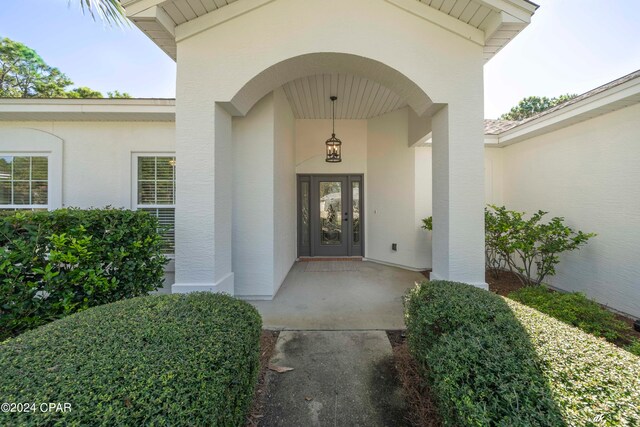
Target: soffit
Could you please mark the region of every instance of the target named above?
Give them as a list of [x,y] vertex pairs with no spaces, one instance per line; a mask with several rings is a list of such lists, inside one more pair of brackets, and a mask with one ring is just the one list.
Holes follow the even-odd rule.
[[[525,0],[379,0],[388,2],[424,19],[483,45],[485,60],[489,60],[528,25],[537,5]],[[268,3],[273,0],[123,0],[123,5],[130,20],[171,57],[175,60],[177,53],[175,37],[175,28],[181,26],[191,26],[196,32],[202,30],[198,23],[213,25],[235,17]],[[217,14],[222,16],[220,20],[212,19]]]
[[346,74],[323,74],[309,76],[291,81],[283,86],[286,95],[294,115],[297,119],[330,119],[332,110],[330,96],[338,96],[335,106],[336,119],[366,119],[384,114],[406,106],[406,101],[389,89],[378,83],[368,79]]

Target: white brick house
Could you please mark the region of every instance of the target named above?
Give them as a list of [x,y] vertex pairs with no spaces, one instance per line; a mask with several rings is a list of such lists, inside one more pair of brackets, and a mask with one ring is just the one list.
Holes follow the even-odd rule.
[[[175,257],[167,276],[174,292],[198,290],[225,291],[245,298],[272,299],[298,256],[353,256],[412,269],[433,268],[433,277],[484,286],[483,205],[490,202],[524,210],[544,209],[563,216],[580,228],[601,234],[585,250],[563,262],[557,280],[628,313],[639,314],[640,293],[632,284],[640,271],[630,260],[637,257],[638,219],[627,212],[639,199],[627,183],[639,181],[637,169],[638,101],[638,78],[633,78],[539,118],[498,132],[492,122],[483,136],[483,65],[529,23],[536,6],[525,0],[455,0],[440,2],[409,0],[248,0],[226,1],[182,0],[127,0],[122,2],[131,20],[177,63],[177,95],[175,100],[0,100],[0,156],[13,165],[5,182],[0,181],[0,206],[7,208],[116,206],[149,210],[176,229],[169,237]],[[637,230],[609,234],[588,210],[604,200],[619,215]],[[337,96],[335,132],[342,142],[342,162],[327,163],[325,142],[332,132],[330,96]],[[628,172],[620,183],[603,162],[599,174],[591,165],[624,146],[615,167]],[[587,174],[598,181],[578,192],[571,182]],[[420,227],[421,218],[434,214],[433,240]],[[584,138],[585,126],[593,131],[591,144],[572,145],[566,141]],[[605,199],[593,197],[596,190],[607,194]],[[595,137],[608,128],[607,137]]]

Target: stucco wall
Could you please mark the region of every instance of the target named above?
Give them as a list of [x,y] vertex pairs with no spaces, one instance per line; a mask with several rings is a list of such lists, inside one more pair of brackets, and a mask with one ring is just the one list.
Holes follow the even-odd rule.
[[586,292],[590,297],[621,311],[640,317],[640,198],[638,194],[640,186],[640,106],[636,105],[504,148],[504,201],[508,208],[530,212],[542,209],[555,216],[564,216],[568,225],[587,232],[599,233],[583,249],[561,256],[556,276],[549,280],[550,284],[565,290]]
[[[132,191],[132,157],[134,153],[173,153],[175,145],[175,124],[163,122],[0,122],[0,152],[18,143],[23,151],[34,150],[27,133],[21,141],[7,140],[2,131],[14,129],[34,129],[52,134],[62,140],[62,206],[83,208],[112,206],[116,207],[131,208],[134,195]],[[171,261],[166,271],[166,292],[174,281],[174,269]]]
[[291,268],[297,257],[297,213],[295,155],[295,118],[284,93],[283,89],[274,90],[274,228],[274,238],[273,245],[275,258],[273,295],[275,295]]
[[331,135],[332,124],[330,120],[320,120],[298,119],[296,123],[296,174],[328,174],[332,173],[341,174],[366,174],[367,168],[367,120],[336,120],[335,128],[337,137],[343,141],[342,150],[342,162],[330,164],[325,161],[326,154],[325,142]]
[[411,149],[415,154],[415,213],[415,219],[416,231],[414,235],[415,247],[416,265],[425,268],[431,268],[432,264],[432,233],[422,229],[422,219],[432,215],[432,152],[431,147],[420,147]]
[[485,171],[485,200],[487,204],[501,206],[504,204],[503,199],[503,181],[504,149],[502,148],[490,147],[485,147],[485,159],[484,163]]
[[257,103],[247,116],[233,119],[233,196],[232,245],[233,257],[232,264],[235,277],[235,294],[257,296],[270,294],[273,288],[274,268],[273,240],[274,232],[274,122],[273,95],[270,94]]
[[[366,257],[370,259],[415,268],[426,268],[429,262],[422,243],[418,245],[419,240],[427,237],[419,227],[419,222],[423,215],[416,211],[416,150],[408,147],[408,110],[406,108],[368,120],[367,178],[366,231]],[[392,250],[392,243],[397,243],[397,251]],[[427,208],[426,203],[422,203],[423,209]],[[418,191],[427,192],[424,187]]]
[[233,209],[232,232],[233,270],[235,277],[235,294],[242,297],[269,298],[277,292],[297,256],[296,228],[295,127],[295,120],[282,89],[266,96],[244,117],[234,117],[233,122]]
[[[0,128],[24,128],[42,130],[63,139],[63,191],[62,202],[64,206],[81,207],[102,207],[108,204],[119,207],[131,208],[132,198],[131,176],[132,152],[173,152],[175,145],[175,123],[160,122],[1,122]],[[29,151],[29,140],[20,142],[25,151]],[[0,139],[0,150],[5,142]]]

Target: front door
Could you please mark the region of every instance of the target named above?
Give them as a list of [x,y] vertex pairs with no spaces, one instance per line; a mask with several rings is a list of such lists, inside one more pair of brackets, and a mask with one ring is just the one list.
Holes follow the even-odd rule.
[[362,227],[363,223],[362,206],[362,175],[298,175],[298,250],[299,256],[319,256],[324,257],[363,256]]

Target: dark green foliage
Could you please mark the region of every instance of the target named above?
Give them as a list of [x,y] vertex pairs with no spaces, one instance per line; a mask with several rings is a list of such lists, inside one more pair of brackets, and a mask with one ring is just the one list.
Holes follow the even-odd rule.
[[89,307],[146,294],[162,286],[166,259],[162,254],[162,240],[157,231],[157,220],[145,212],[114,209],[61,209],[56,211],[20,212],[0,218],[0,340]]
[[19,42],[6,38],[0,38],[0,97],[24,98],[33,97],[64,97],[65,88],[72,84],[71,80],[57,68],[49,66],[34,50]]
[[428,218],[423,218],[422,221],[423,224],[421,228],[427,230],[432,231],[433,227],[433,218],[431,217],[426,217]]
[[558,97],[551,98],[532,96],[522,99],[517,106],[513,107],[508,113],[504,114],[499,118],[502,120],[507,120],[518,121],[526,119],[572,99],[576,97],[576,94],[565,94]]
[[561,415],[553,400],[534,350],[526,334],[507,305],[499,296],[464,284],[445,282],[426,282],[411,292],[406,301],[407,331],[410,349],[429,381],[445,425],[452,426],[477,426],[492,425],[515,426],[535,425],[554,426],[564,425]]
[[[81,87],[71,90],[66,89],[73,84],[72,80],[57,68],[49,65],[32,49],[22,43],[6,38],[0,38],[0,98],[102,98],[103,94],[87,87]],[[123,10],[118,0],[80,0],[83,10],[90,12],[92,16],[99,15],[109,22],[116,23],[126,23]],[[122,93],[116,90],[108,93],[109,98],[132,98],[127,92]]]
[[615,341],[621,338],[630,331],[630,327],[621,321],[617,320],[614,314],[580,293],[567,293],[555,292],[543,287],[525,287],[509,294],[509,298],[536,309],[546,314],[571,325],[579,328],[588,333],[605,338],[610,341]]
[[185,295],[162,295],[146,296],[96,307],[51,323],[0,344],[0,395],[5,402],[70,402],[73,409],[68,413],[0,414],[0,426],[64,425],[76,426],[242,426],[252,399],[259,369],[259,351],[261,320],[256,310],[249,304],[221,294],[197,293]]
[[637,356],[640,356],[640,340],[636,339],[632,339],[630,343],[626,346],[625,347],[626,350],[633,354]]
[[67,92],[67,98],[104,98],[103,94],[100,92],[87,87],[79,87]]
[[113,99],[122,98],[126,98],[124,99],[131,98],[133,97],[128,93],[126,92],[121,92],[117,90],[112,91],[108,92],[107,93],[108,97]]

